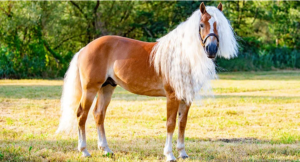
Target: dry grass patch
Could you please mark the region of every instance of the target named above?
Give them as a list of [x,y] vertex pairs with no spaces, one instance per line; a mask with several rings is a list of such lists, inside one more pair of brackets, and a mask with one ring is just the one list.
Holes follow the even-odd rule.
[[[58,80],[0,80],[0,160],[5,161],[164,161],[163,150],[166,135],[165,120],[166,122],[165,99],[134,95],[118,87],[115,92],[113,99],[108,109],[105,127],[109,144],[116,156],[112,158],[103,157],[101,152],[97,148],[97,138],[92,116],[89,117],[87,125],[88,148],[93,158],[83,159],[77,149],[77,134],[71,136],[54,134],[58,124],[60,107],[59,99],[61,94],[62,81]],[[215,98],[205,98],[200,105],[193,105],[190,111],[186,134],[186,149],[191,158],[187,161],[291,161],[300,159],[300,80],[299,71],[288,71],[284,72],[236,73],[221,74],[220,79],[214,82]],[[175,148],[177,134],[174,138],[174,152],[177,156]]]

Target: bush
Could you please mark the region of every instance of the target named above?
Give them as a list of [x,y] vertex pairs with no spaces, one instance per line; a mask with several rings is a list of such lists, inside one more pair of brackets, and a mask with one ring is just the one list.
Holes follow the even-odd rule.
[[43,47],[40,48],[34,47],[28,49],[27,52],[21,55],[18,51],[11,51],[6,47],[1,46],[0,49],[0,78],[12,78],[16,79],[25,78],[54,78],[63,77],[66,70],[68,66],[68,63],[58,63],[53,57],[49,57],[47,53],[43,49]]
[[219,58],[216,60],[217,70],[221,72],[224,71],[255,71],[262,70],[266,71],[271,70],[275,68],[279,69],[294,68],[300,68],[300,50],[283,47],[265,47],[261,46],[259,41],[253,41],[253,39],[244,39],[241,43],[239,50],[239,54],[238,57],[230,60],[222,59],[224,58]]

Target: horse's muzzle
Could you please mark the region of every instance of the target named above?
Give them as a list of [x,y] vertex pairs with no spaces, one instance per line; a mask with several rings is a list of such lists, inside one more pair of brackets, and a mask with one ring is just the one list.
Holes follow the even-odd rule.
[[205,47],[205,51],[207,54],[208,58],[215,58],[218,51],[218,45],[214,43],[211,43],[206,46]]

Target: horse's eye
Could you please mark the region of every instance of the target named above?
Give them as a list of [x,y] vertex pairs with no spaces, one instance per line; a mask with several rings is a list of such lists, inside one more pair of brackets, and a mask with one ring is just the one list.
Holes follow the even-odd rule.
[[201,23],[200,26],[202,29],[204,26],[204,24]]

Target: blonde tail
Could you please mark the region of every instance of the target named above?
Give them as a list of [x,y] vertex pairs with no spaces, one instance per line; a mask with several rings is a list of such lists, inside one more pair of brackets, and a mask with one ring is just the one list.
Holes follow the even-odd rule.
[[82,95],[81,80],[80,82],[79,70],[77,64],[78,56],[80,52],[81,52],[83,48],[80,51],[75,54],[65,75],[63,89],[63,91],[61,99],[61,116],[59,126],[56,132],[57,133],[63,132],[68,134],[72,132],[76,126],[77,125],[76,118],[76,112],[75,112],[79,104]]

